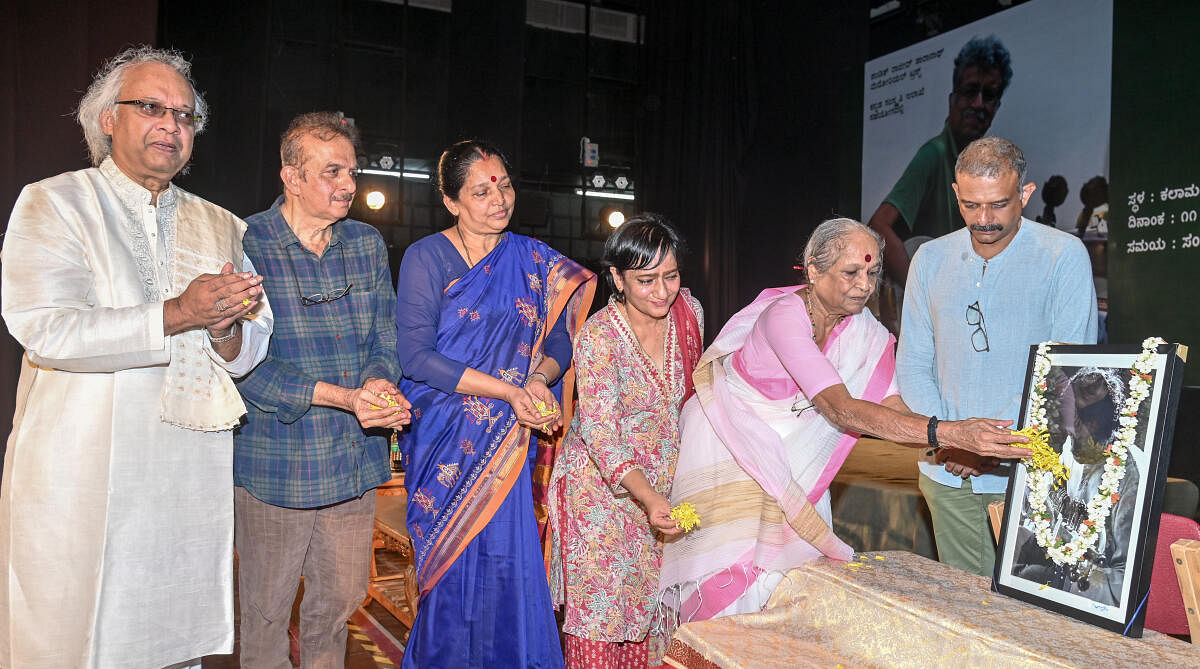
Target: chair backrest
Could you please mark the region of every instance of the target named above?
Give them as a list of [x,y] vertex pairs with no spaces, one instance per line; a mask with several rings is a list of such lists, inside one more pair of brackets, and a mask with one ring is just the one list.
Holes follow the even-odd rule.
[[1200,540],[1200,524],[1191,519],[1163,512],[1160,522],[1144,627],[1163,633],[1181,635],[1189,634],[1187,618],[1170,548],[1171,544],[1179,539]]
[[995,542],[999,544],[1005,504],[1004,500],[998,500],[989,503],[987,509],[991,528],[993,532]]

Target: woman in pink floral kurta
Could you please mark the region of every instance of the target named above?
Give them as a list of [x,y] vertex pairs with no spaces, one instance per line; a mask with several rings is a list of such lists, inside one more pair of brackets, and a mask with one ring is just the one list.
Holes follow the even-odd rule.
[[[644,216],[629,220],[606,245],[607,279],[614,282],[615,297],[587,321],[576,338],[574,358],[578,400],[575,415],[554,466],[549,493],[553,536],[551,590],[557,604],[564,604],[567,668],[593,667],[646,667],[651,655],[657,605],[654,601],[663,546],[654,526],[663,527],[678,449],[680,408],[691,389],[691,374],[702,347],[702,310],[698,301],[678,286],[677,233],[658,217]],[[658,327],[661,348],[647,352],[645,331]],[[609,253],[621,245],[622,236],[641,246],[639,253]],[[663,286],[653,286],[646,278],[656,274]]]

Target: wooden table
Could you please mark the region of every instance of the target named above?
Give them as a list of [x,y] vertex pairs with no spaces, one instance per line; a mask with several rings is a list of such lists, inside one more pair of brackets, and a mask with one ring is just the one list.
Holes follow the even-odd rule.
[[990,591],[990,580],[902,551],[860,554],[852,564],[821,558],[787,573],[763,612],[683,624],[673,637],[665,664],[686,669],[801,667],[1086,667],[1200,667],[1200,650],[1185,642],[1147,630],[1143,639],[1128,638]]
[[370,578],[368,586],[368,598],[377,601],[403,624],[411,629],[416,614],[419,590],[417,585],[412,543],[406,527],[406,513],[407,495],[404,486],[404,474],[395,474],[391,482],[379,487],[377,494]]

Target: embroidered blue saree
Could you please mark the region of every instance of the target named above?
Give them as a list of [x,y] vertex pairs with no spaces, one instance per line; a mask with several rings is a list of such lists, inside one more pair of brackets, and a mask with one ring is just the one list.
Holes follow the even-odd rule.
[[[408,527],[413,543],[420,595],[417,616],[404,654],[404,667],[563,667],[563,662],[546,576],[532,485],[540,443],[519,423],[505,401],[453,392],[450,381],[433,382],[433,372],[424,380],[403,379],[399,387],[413,404],[413,424],[400,438],[408,495]],[[508,232],[498,246],[472,268],[440,287],[440,302],[430,309],[415,309],[405,290],[431,290],[412,277],[458,274],[455,270],[418,272],[412,263],[460,263],[447,240],[428,238],[410,248],[400,272],[397,315],[400,337],[437,323],[432,335],[442,377],[457,379],[465,365],[520,386],[546,354],[546,337],[558,326],[572,336],[585,319],[594,288],[594,274],[538,241]],[[399,354],[409,376],[404,343]],[[549,459],[543,442],[542,460]]]

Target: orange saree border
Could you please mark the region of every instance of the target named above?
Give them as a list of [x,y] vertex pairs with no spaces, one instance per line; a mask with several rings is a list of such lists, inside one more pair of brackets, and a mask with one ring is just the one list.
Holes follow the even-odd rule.
[[[472,539],[487,525],[512,488],[520,474],[520,469],[524,464],[528,450],[529,429],[515,424],[498,447],[496,452],[447,523],[447,527],[456,529],[446,531],[431,550],[424,566],[433,570],[419,575],[418,581],[421,585],[420,595],[424,596],[431,590],[467,547]],[[438,559],[438,554],[449,549],[449,553],[442,559]]]
[[[530,429],[515,423],[497,447],[495,452],[446,524],[447,529],[438,539],[430,551],[418,580],[421,585],[420,597],[430,592],[478,534],[486,527],[514,486],[527,459],[530,434]],[[573,336],[586,317],[596,289],[596,277],[592,272],[565,258],[550,272],[547,283],[554,286],[545,326],[535,343],[534,350],[540,350],[553,323],[565,313],[572,319],[568,324],[568,330]],[[565,429],[560,429],[551,440],[538,440],[538,456],[545,450],[550,454],[548,465],[540,462],[534,469],[533,484],[544,491],[559,443],[565,434]],[[539,500],[535,489],[535,507],[544,560],[548,566],[550,541],[544,500]],[[573,369],[569,368],[563,376],[563,407],[564,426],[568,423],[573,406],[574,376]],[[544,470],[544,481],[537,475]]]
[[[560,404],[562,412],[562,427],[547,438],[538,437],[536,458],[532,479],[534,490],[534,507],[544,563],[549,575],[552,538],[546,496],[555,458],[572,420],[574,407],[575,374],[573,365],[562,374],[562,398]],[[551,284],[556,285],[546,323],[553,323],[565,313],[570,320],[566,326],[572,338],[587,318],[596,290],[597,278],[592,272],[581,267],[565,277],[562,263],[550,272]],[[550,328],[546,326],[538,343],[539,347]]]

